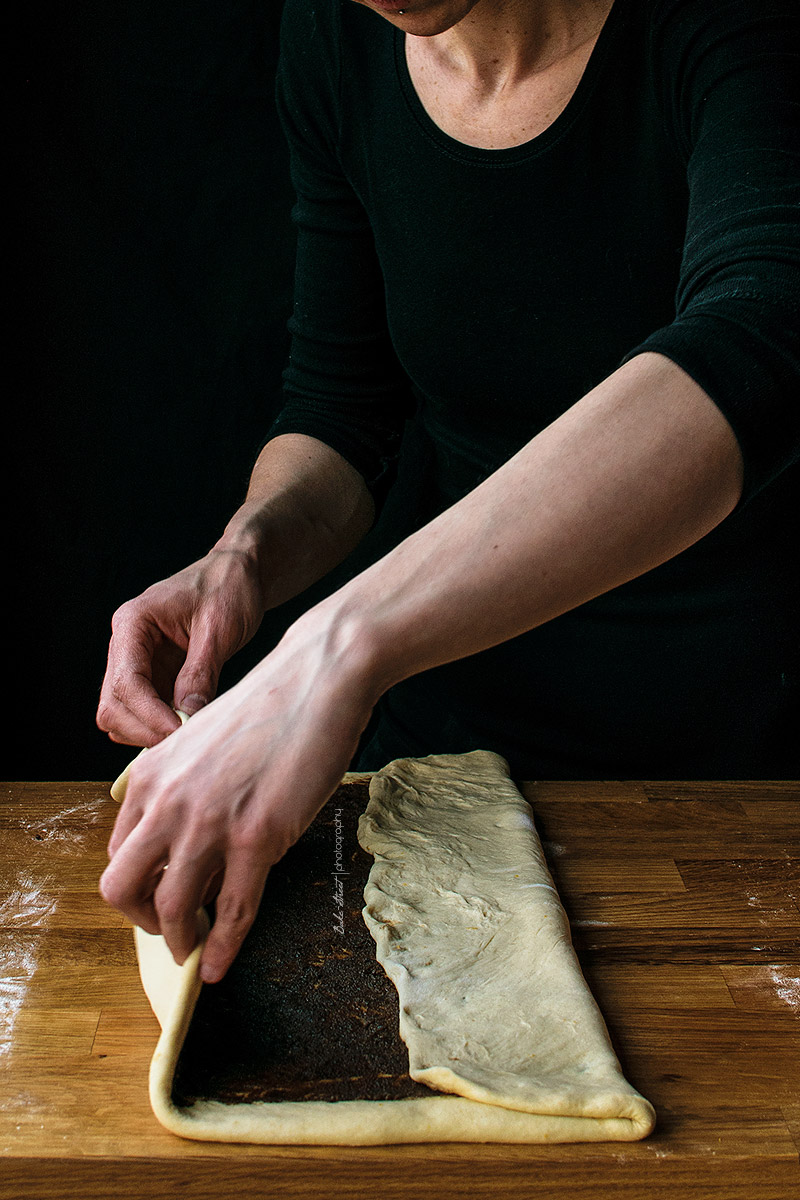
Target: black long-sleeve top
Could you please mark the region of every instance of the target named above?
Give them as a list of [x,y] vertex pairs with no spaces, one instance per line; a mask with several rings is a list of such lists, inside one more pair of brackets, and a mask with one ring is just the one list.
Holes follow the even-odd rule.
[[406,416],[415,405],[429,445],[427,496],[416,523],[455,502],[624,361],[645,350],[658,351],[685,369],[721,408],[738,438],[745,465],[745,493],[735,513],[699,543],[659,568],[505,645],[406,681],[387,696],[379,754],[495,748],[525,777],[763,776],[796,774],[798,695],[796,528],[800,434],[800,14],[791,0],[616,0],[573,98],[548,129],[528,143],[503,151],[469,147],[444,134],[425,113],[407,73],[402,32],[351,0],[286,0],[278,97],[292,153],[299,241],[292,355],[286,374],[286,406],[271,431],[311,433],[340,451],[380,496],[391,471]]

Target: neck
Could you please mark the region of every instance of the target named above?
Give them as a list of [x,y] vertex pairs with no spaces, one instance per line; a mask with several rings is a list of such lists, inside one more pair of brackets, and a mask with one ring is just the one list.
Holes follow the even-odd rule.
[[586,43],[596,38],[610,10],[613,0],[477,0],[466,15],[441,32],[415,31],[409,21],[408,34],[426,37],[427,49],[452,71],[486,91],[497,91],[547,69],[581,50]]

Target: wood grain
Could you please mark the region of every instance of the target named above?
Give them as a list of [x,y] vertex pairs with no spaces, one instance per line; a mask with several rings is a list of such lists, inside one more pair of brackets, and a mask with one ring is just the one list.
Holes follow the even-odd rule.
[[255,1147],[192,1143],[170,1136],[154,1121],[147,1098],[147,1072],[158,1029],[139,983],[130,928],[101,901],[96,889],[116,808],[104,783],[14,784],[1,788],[0,831],[0,1194],[3,1200],[55,1197],[229,1196],[359,1197],[404,1198],[431,1191],[444,1198],[528,1196],[637,1200],[793,1200],[800,1195],[800,1035],[800,789],[792,783],[601,783],[526,785],[554,876],[573,924],[576,947],[629,1078],[656,1105],[660,1124],[649,1140],[632,1145],[533,1146]]

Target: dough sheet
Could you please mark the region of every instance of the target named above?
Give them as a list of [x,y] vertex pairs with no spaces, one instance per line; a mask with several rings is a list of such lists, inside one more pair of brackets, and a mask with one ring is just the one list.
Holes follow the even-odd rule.
[[[568,922],[547,869],[530,807],[511,782],[504,759],[480,750],[469,754],[394,761],[371,778],[369,803],[359,822],[359,843],[375,858],[365,890],[363,916],[375,941],[377,958],[397,989],[399,1032],[408,1048],[410,1075],[431,1088],[430,1095],[387,1100],[291,1101],[234,1103],[200,1099],[183,1108],[172,1099],[176,1065],[203,984],[197,973],[208,921],[201,912],[199,945],[183,966],[176,966],[163,939],[135,929],[136,950],[143,985],[162,1030],[150,1067],[149,1093],[153,1111],[164,1127],[185,1138],[228,1142],[357,1145],[447,1141],[524,1143],[635,1140],[648,1135],[656,1121],[652,1107],[624,1078],[599,1011],[584,980],[571,945]],[[114,798],[124,798],[124,781],[116,781]]]
[[372,781],[369,804],[359,823],[359,843],[376,858],[365,891],[364,916],[376,942],[378,959],[398,989],[400,1033],[409,1050],[410,1075],[431,1087],[505,1109],[546,1117],[630,1121],[632,1130],[649,1131],[653,1109],[624,1078],[600,1012],[583,977],[571,941],[569,923],[548,870],[530,807],[511,781],[504,760],[489,752],[478,751],[458,757],[441,756],[392,762]]

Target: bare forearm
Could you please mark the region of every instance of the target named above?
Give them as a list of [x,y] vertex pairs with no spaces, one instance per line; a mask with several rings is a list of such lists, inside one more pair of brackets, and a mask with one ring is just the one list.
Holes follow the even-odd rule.
[[371,526],[374,519],[374,504],[361,476],[341,456],[317,439],[298,434],[286,434],[273,439],[264,447],[253,470],[245,502],[233,516],[214,550],[240,553],[252,560],[259,574],[266,608],[271,608],[296,595],[325,575],[351,552]]
[[658,565],[704,536],[733,509],[741,492],[741,459],[736,439],[721,413],[697,385],[669,361],[657,355],[643,355],[622,368],[534,440],[474,491],[310,613],[359,647],[359,656],[372,676],[376,695],[408,675],[476,652],[520,634]]

